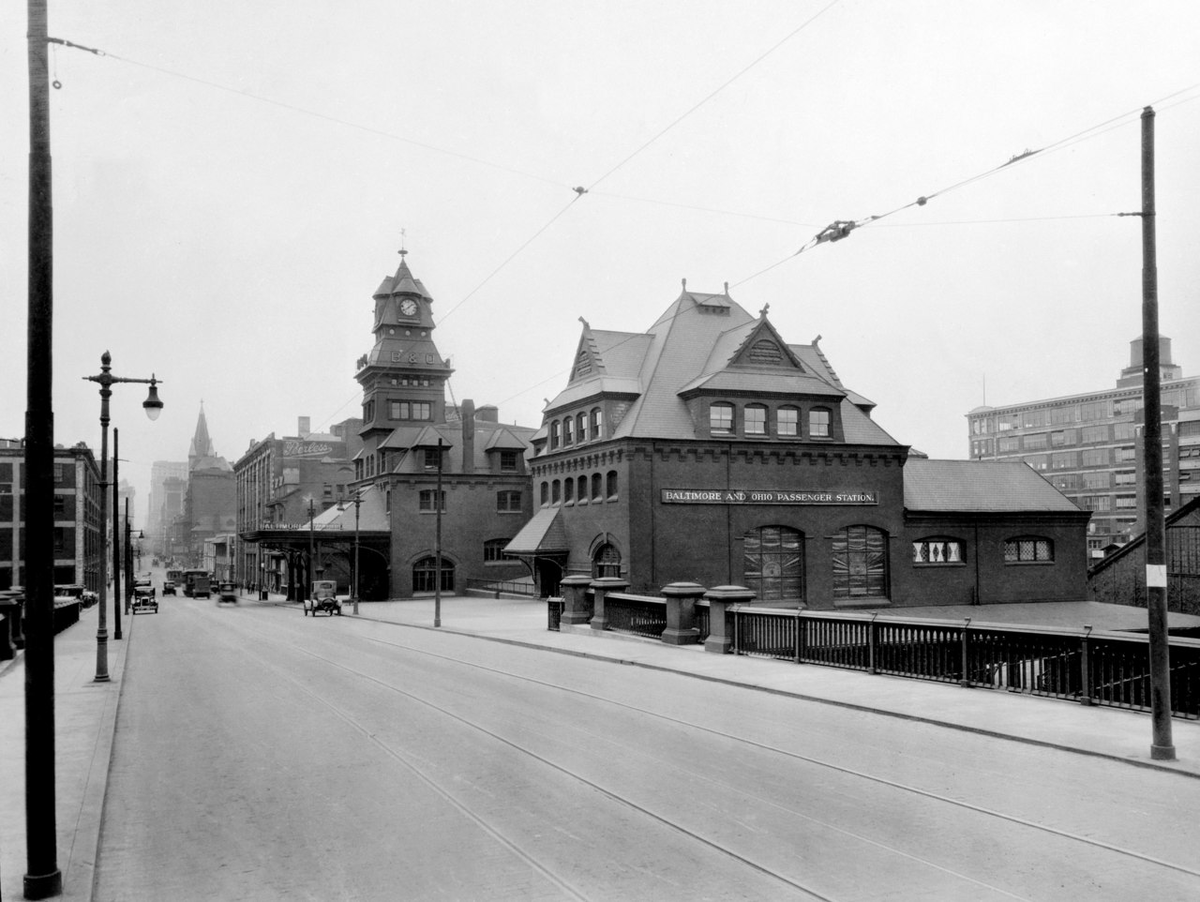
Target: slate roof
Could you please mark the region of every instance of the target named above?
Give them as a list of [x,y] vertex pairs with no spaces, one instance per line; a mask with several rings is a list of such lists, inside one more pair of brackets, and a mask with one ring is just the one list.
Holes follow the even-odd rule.
[[508,553],[519,554],[543,554],[557,552],[568,552],[570,547],[565,528],[560,515],[561,509],[557,507],[551,507],[538,510],[531,519],[509,543],[504,550]]
[[[382,490],[373,484],[364,484],[361,489],[361,503],[358,514],[358,527],[360,532],[375,531],[388,531],[390,527]],[[342,509],[336,504],[313,519],[313,532],[339,531],[353,533],[355,526],[355,504],[346,502]]]
[[[463,440],[461,422],[396,427],[377,447],[394,452],[436,447],[440,436],[444,452],[443,474],[461,473]],[[528,427],[514,426],[476,419],[474,426],[474,468],[476,473],[485,474],[490,472],[491,464],[487,453],[502,450],[529,451],[534,430]],[[390,472],[396,473],[425,473],[424,460],[420,455],[405,453],[397,458]]]
[[1025,463],[1017,461],[971,461],[919,459],[909,458],[904,465],[904,506],[909,511],[944,512],[1081,512],[1077,506]]
[[[585,320],[571,379],[565,389],[546,404],[547,415],[593,396],[623,394],[634,398],[620,421],[614,424],[613,437],[697,438],[697,429],[682,393],[698,390],[770,395],[793,394],[823,397],[840,406],[847,444],[900,445],[868,417],[874,404],[843,386],[814,339],[813,345],[790,345],[780,338],[764,312],[755,318],[729,296],[684,290],[644,334],[593,330]],[[745,356],[746,348],[762,336],[777,341],[783,355],[778,365],[757,364]],[[579,361],[586,355],[589,366],[581,367]]]

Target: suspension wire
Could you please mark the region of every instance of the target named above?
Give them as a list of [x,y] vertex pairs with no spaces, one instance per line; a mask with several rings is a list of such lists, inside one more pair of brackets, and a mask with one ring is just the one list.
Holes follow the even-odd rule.
[[[833,243],[849,236],[855,229],[876,224],[881,220],[913,206],[924,206],[932,199],[997,174],[1006,169],[1026,162],[1036,156],[1045,156],[1129,124],[1143,112],[1140,108],[1125,112],[1040,148],[1024,150],[1003,163],[907,203],[885,213],[872,215],[856,220],[837,220],[825,227],[793,253],[734,284],[741,285],[824,243]],[[1199,82],[1173,92],[1150,104],[1155,105],[1177,98],[1200,87]],[[1170,107],[1200,98],[1195,96],[1175,100]],[[1092,214],[1096,216],[1120,215],[1121,214]],[[1063,216],[1047,218],[1084,218]],[[1000,221],[1025,221],[1021,220],[995,220]]]
[[827,5],[801,24],[691,107],[684,112],[593,182],[587,189],[574,189],[584,194],[593,189],[657,141],[676,126],[730,85],[752,69],[799,33],[834,6],[841,0],[832,0]]
[[403,143],[426,150],[559,187],[569,187],[565,182],[425,142],[370,126],[348,120],[268,97],[243,89],[234,87],[119,55],[57,39],[51,37],[50,41],[160,73],[297,113]]
[[444,323],[450,316],[488,283],[493,278],[568,211],[583,195],[578,194],[535,232],[503,261],[479,284],[440,317],[440,323]]

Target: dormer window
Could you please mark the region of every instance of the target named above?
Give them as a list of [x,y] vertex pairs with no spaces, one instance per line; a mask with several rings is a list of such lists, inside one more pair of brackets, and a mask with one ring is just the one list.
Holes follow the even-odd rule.
[[830,411],[825,408],[815,408],[809,411],[809,438],[829,438],[831,435],[830,428],[831,418]]
[[710,429],[711,433],[729,434],[733,431],[734,408],[732,404],[723,402],[711,404],[709,409]]
[[765,435],[767,431],[767,407],[760,405],[748,405],[744,410],[744,427],[746,435]]

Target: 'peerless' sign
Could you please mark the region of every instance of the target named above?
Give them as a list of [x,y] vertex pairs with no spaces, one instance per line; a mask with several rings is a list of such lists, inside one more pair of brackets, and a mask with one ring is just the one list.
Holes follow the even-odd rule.
[[692,489],[662,489],[662,503],[691,504],[726,504],[730,505],[751,504],[834,505],[878,505],[878,493],[874,491],[837,490],[823,491],[717,489],[712,490]]

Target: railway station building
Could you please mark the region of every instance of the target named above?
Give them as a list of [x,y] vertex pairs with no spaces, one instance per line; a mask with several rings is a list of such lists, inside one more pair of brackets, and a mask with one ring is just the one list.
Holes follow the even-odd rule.
[[583,321],[566,386],[547,405],[529,464],[533,498],[533,514],[504,550],[525,564],[543,595],[557,594],[563,576],[617,577],[633,591],[656,595],[670,582],[746,586],[760,603],[826,609],[1086,600],[1085,541],[1089,516],[1023,462],[931,461],[887,433],[872,418],[874,403],[843,384],[818,343],[792,344],[771,323],[767,308],[752,316],[728,294],[690,291],[684,281],[683,290],[646,332],[602,331]]

